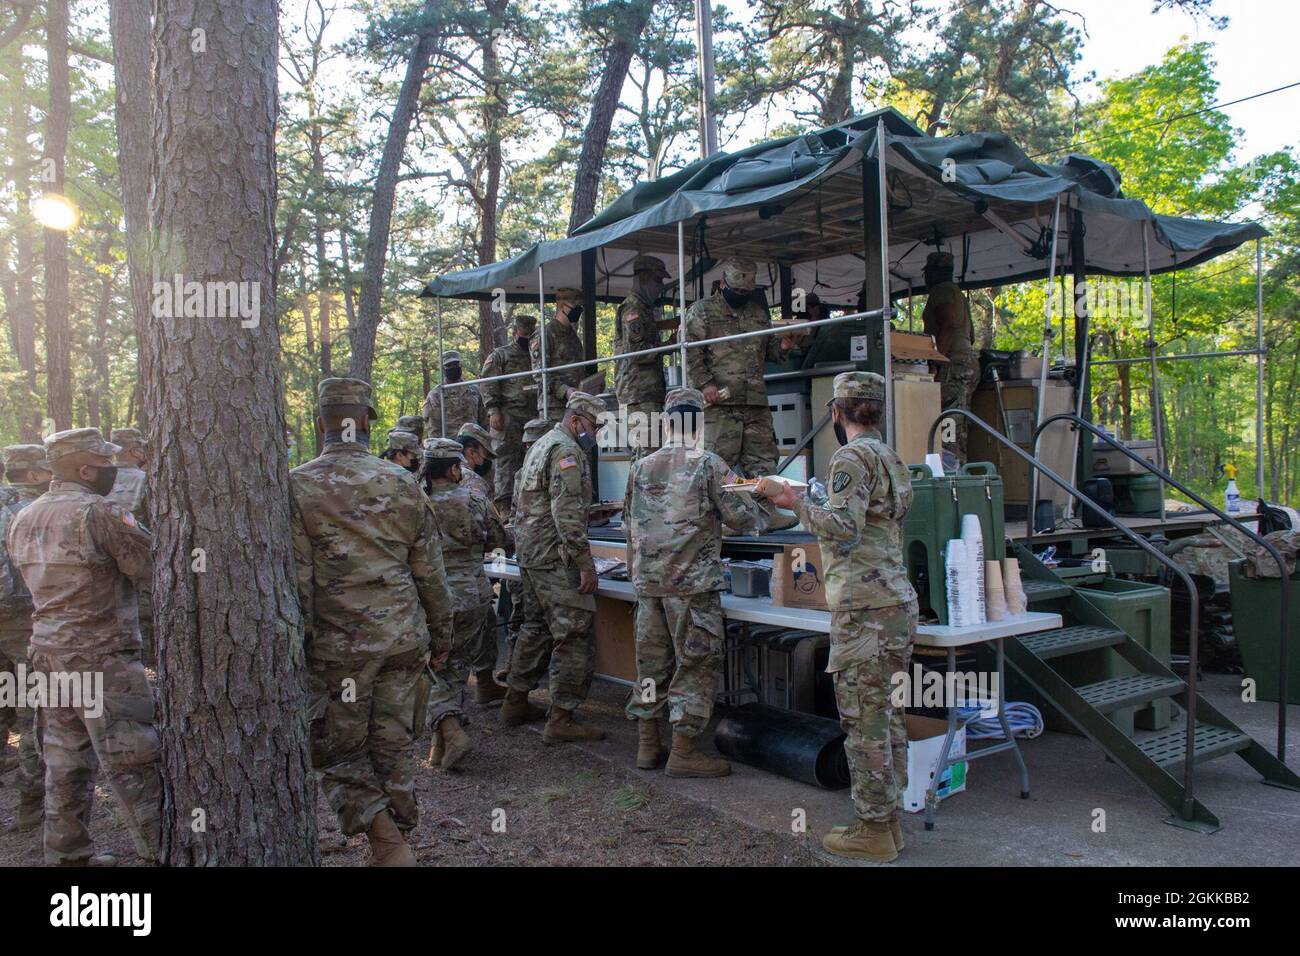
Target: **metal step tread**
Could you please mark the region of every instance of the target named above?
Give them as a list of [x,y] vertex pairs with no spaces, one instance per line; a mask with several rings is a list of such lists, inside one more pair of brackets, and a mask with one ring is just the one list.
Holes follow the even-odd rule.
[[1021,584],[1028,602],[1046,601],[1070,596],[1073,589],[1069,584],[1059,581],[1024,579]]
[[[1197,762],[1246,749],[1253,741],[1246,733],[1235,729],[1198,722],[1195,727],[1193,748]],[[1166,767],[1184,762],[1186,727],[1180,723],[1176,728],[1137,742],[1140,749],[1154,762],[1162,767]]]
[[1042,660],[1116,645],[1124,642],[1127,638],[1125,632],[1114,628],[1089,625],[1073,625],[1062,628],[1023,636],[1018,639],[1024,648]]
[[1075,688],[1082,699],[1101,713],[1108,713],[1128,707],[1175,695],[1183,690],[1185,685],[1181,679],[1153,674],[1139,674],[1108,679]]

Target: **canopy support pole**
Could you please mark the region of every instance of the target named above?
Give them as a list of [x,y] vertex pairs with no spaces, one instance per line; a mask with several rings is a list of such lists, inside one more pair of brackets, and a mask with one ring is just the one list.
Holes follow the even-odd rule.
[[877,121],[876,144],[878,157],[877,168],[877,199],[879,214],[879,231],[881,286],[881,299],[884,357],[885,402],[886,446],[895,447],[895,416],[891,341],[892,321],[890,285],[886,157],[887,134],[883,118]]
[[[1166,471],[1163,435],[1162,406],[1154,330],[1148,227],[1148,223],[1142,222],[1142,241],[1144,272],[1143,288],[1144,308],[1148,334],[1146,345],[1149,354],[1151,382],[1151,407],[1154,439],[1156,444],[1156,465],[1162,471]],[[1162,522],[1166,519],[1165,486],[1161,478],[1160,489],[1160,518]]]
[[[1042,361],[1040,370],[1037,407],[1036,426],[1040,426],[1045,418],[1046,393],[1049,367],[1052,361],[1051,350],[1055,332],[1052,325],[1053,313],[1055,272],[1058,252],[1058,237],[1061,199],[1059,193],[1056,198],[1052,220],[1050,253],[1045,302],[1045,320],[1043,336]],[[1027,517],[1028,526],[1032,533],[1036,515],[1039,483],[1037,469],[1033,469]]]
[[[597,357],[597,312],[596,289],[596,249],[583,250],[581,257],[581,280],[584,310],[583,312],[582,333],[585,357],[593,360]],[[586,371],[587,375],[598,371],[597,367],[593,365]]]
[[[1091,397],[1091,379],[1088,362],[1090,354],[1090,326],[1083,219],[1081,210],[1076,208],[1070,211],[1070,249],[1072,261],[1075,332],[1074,354],[1076,365],[1076,415],[1088,422],[1092,420]],[[1076,430],[1072,448],[1071,483],[1077,485],[1079,476],[1089,473],[1092,458],[1091,444],[1082,442],[1080,432]],[[1066,517],[1073,517],[1076,503],[1072,497],[1067,500]],[[1066,314],[1063,306],[1063,334]]]
[[1262,240],[1256,238],[1255,245],[1256,285],[1256,346],[1258,353],[1257,362],[1256,401],[1256,482],[1258,499],[1262,501],[1266,499],[1264,467],[1264,406],[1265,360],[1263,329],[1262,245]]
[[689,387],[688,382],[686,346],[687,335],[686,326],[686,279],[685,256],[684,221],[679,220],[677,224],[678,286],[679,299],[678,310],[679,325],[678,338],[680,349],[680,382],[682,387]]
[[444,348],[442,310],[442,301],[440,296],[436,301],[436,308],[438,343],[439,401],[440,415],[440,437],[446,437],[446,392],[444,387],[444,371],[443,360]]
[[547,369],[546,332],[545,307],[545,292],[543,267],[539,265],[538,270],[539,335],[541,368],[541,387],[542,391],[540,411],[542,418],[549,418],[549,393]]

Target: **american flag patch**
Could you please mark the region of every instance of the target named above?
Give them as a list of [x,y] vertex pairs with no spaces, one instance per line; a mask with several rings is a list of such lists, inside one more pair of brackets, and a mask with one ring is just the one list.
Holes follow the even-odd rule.
[[577,466],[578,463],[576,458],[570,455],[559,460],[559,465],[562,471]]

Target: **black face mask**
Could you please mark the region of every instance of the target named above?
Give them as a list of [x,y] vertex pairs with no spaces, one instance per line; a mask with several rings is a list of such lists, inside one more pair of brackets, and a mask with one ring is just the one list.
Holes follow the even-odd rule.
[[101,496],[106,496],[111,493],[115,484],[118,470],[116,466],[107,466],[105,467],[94,467],[95,478],[92,484],[92,491]]
[[491,472],[492,466],[492,461],[486,460],[472,467],[475,473],[482,477],[486,477]]
[[840,446],[846,445],[848,440],[846,431],[844,425],[838,421],[833,421],[833,429],[838,442]]
[[589,452],[597,446],[597,439],[585,430],[576,436],[576,441],[581,449],[585,452]]
[[452,382],[457,382],[461,380],[462,376],[462,368],[458,365],[451,365],[444,368],[444,376],[447,381]]
[[733,308],[738,308],[743,306],[748,303],[752,296],[752,292],[743,292],[729,288],[722,289],[723,296],[726,302]]
[[515,340],[520,350],[529,351],[530,339],[526,337],[520,337]]
[[576,324],[580,319],[584,310],[583,306],[579,305],[571,308],[568,314],[568,321],[572,324]]
[[412,461],[412,462],[404,466],[407,471],[414,474],[418,471],[419,467],[419,461]]

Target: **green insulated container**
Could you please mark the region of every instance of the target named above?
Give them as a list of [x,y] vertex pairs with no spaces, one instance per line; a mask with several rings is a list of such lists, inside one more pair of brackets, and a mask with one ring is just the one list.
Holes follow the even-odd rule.
[[909,465],[914,497],[913,505],[903,524],[903,547],[910,578],[917,592],[921,614],[931,610],[941,624],[948,624],[944,555],[947,542],[961,535],[961,519],[964,514],[974,514],[980,517],[986,560],[1002,560],[1006,555],[1003,482],[990,462],[973,462],[963,465],[957,475],[934,478],[925,465]]
[[[1234,633],[1241,652],[1245,674],[1256,681],[1256,699],[1277,702],[1281,683],[1278,670],[1279,650],[1281,578],[1250,578],[1243,573],[1245,561],[1237,560],[1229,563],[1229,580]],[[1289,610],[1288,703],[1300,704],[1300,573],[1291,574]]]

